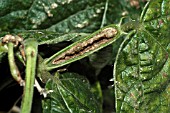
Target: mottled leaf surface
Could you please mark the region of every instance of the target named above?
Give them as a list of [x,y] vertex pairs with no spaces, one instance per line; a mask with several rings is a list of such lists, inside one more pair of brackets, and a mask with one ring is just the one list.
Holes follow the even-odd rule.
[[136,33],[127,37],[126,38],[119,51],[115,65],[115,80],[116,88],[115,86],[116,100],[116,104],[117,112],[124,113],[168,113],[170,110],[169,106],[170,104],[170,86],[169,82],[170,78],[170,40],[169,36],[170,32],[170,8],[170,0],[151,0],[151,1],[146,8],[142,14],[139,26],[136,27]]
[[[83,38],[86,32],[91,33],[106,25],[120,22],[119,21],[122,16],[126,16],[132,18],[134,17],[137,18],[143,8],[143,5],[147,2],[144,0],[139,0],[136,6],[130,2],[134,0],[0,0],[0,38],[7,34],[12,33],[15,35],[19,35],[26,39],[27,38],[36,38],[39,44],[39,49],[42,49],[41,47],[45,45],[45,49],[43,48],[43,51],[39,51],[39,55],[40,53],[45,51],[50,53],[56,51],[53,49],[48,49],[49,43],[51,45],[65,41],[72,41],[79,40],[78,38]],[[73,113],[82,112],[86,113],[89,111],[98,113],[102,112],[98,108],[102,105],[96,105],[96,101],[91,102],[88,98],[92,97],[89,91],[84,82],[80,82],[80,79],[77,80],[77,77],[74,76],[74,82],[72,86],[65,83],[59,78],[59,84],[51,80],[47,85],[49,85],[50,89],[53,87],[58,90],[50,95],[53,95],[51,100],[45,100],[45,113],[52,112],[58,110],[57,112],[65,113],[73,111]],[[90,62],[92,62],[98,73],[105,65],[112,63],[112,56],[117,54],[117,50],[120,44],[113,44],[113,51],[111,47],[105,48],[101,52],[97,53],[90,58]],[[6,53],[0,47],[0,61],[6,61]],[[74,103],[75,111],[70,106],[71,110],[69,111],[63,99],[64,97],[69,106],[71,103]],[[77,85],[74,92],[78,92],[84,96],[76,96],[79,94],[71,94],[73,92],[70,87],[72,87],[74,84]],[[72,95],[71,100],[66,97],[66,93]],[[85,101],[83,104],[83,100],[89,101],[86,107]],[[114,111],[114,108],[110,108],[108,112]],[[5,106],[9,103],[1,103]],[[38,30],[36,31],[27,31],[29,30]],[[55,106],[58,106],[62,108],[56,108]],[[82,99],[81,103],[78,101]],[[65,78],[70,78],[68,77],[62,77]],[[74,96],[77,97],[75,100]],[[83,111],[83,109],[86,110],[88,111]],[[49,84],[54,84],[50,86]],[[104,108],[109,108],[108,106]],[[107,111],[102,111],[105,113]],[[69,93],[67,92],[72,91]],[[8,62],[5,63],[8,64]],[[34,107],[37,108],[37,106]]]
[[[133,15],[139,14],[139,11],[141,11],[145,2],[142,1],[138,2],[138,8],[130,3],[130,1],[124,0],[119,1],[111,0],[23,0],[25,1],[19,0],[1,0],[0,3],[0,31],[9,31],[37,29],[46,29],[51,31],[62,32],[92,32],[100,28],[102,21],[104,21],[104,25],[113,24],[114,22],[118,22],[121,17],[135,14]],[[107,11],[104,13],[105,9]],[[106,2],[108,2],[107,4],[106,6]]]
[[[95,27],[100,25],[102,14],[104,7],[105,0],[82,0],[61,0],[63,1],[57,0],[30,0],[25,1],[15,0],[2,0],[0,3],[0,7],[1,11],[0,16],[0,26],[1,24],[0,30],[3,31],[9,31],[7,30],[13,31],[18,29],[22,30],[25,29],[47,29],[51,31],[64,32],[77,31],[88,26],[91,26],[91,28],[95,28]],[[98,21],[98,23],[93,23],[93,21]]]
[[54,79],[47,82],[46,87],[46,88],[55,91],[52,93],[43,101],[43,112],[46,113],[101,113],[99,104],[98,104],[96,99],[95,99],[93,94],[90,91],[90,87],[88,81],[84,78],[76,74],[72,73],[66,73],[64,74],[57,74]]

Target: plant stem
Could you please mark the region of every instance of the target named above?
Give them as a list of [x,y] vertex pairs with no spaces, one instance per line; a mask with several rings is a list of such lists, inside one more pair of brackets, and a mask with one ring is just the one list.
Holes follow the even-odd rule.
[[25,41],[25,45],[26,59],[26,78],[25,76],[26,83],[24,88],[23,101],[22,99],[21,113],[29,113],[31,112],[32,102],[34,89],[34,85],[36,70],[36,64],[37,56],[37,52],[38,46],[37,48],[38,43],[33,39],[29,39]]
[[14,49],[13,51],[14,47],[14,44],[11,42],[9,42],[8,45],[8,58],[10,70],[11,74],[16,81],[22,86],[24,85],[24,82],[20,75],[20,73],[17,66],[16,65],[14,57]]
[[131,31],[135,29],[139,29],[141,24],[140,25],[139,21],[132,21],[128,22],[122,25],[121,28],[122,31],[127,32]]

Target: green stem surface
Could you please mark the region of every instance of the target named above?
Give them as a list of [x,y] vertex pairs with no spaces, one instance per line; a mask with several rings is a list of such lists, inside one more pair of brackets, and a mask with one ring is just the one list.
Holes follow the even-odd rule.
[[36,64],[37,56],[37,52],[38,46],[37,48],[38,43],[33,39],[29,39],[25,41],[25,45],[26,59],[26,76],[25,78],[26,82],[25,84],[23,97],[21,109],[21,113],[29,113],[31,112],[32,102],[34,89],[34,85],[36,70]]
[[14,55],[14,44],[11,42],[9,42],[8,45],[8,57],[9,65],[11,73],[11,74],[16,81],[21,85],[22,85],[23,80],[22,79],[19,72],[18,67],[16,65]]

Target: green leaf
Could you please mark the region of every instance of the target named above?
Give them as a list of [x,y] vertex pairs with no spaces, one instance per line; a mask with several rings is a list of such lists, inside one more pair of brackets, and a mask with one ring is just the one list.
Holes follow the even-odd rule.
[[46,113],[101,113],[99,106],[94,96],[90,91],[90,87],[89,84],[86,79],[76,74],[70,73],[67,73],[63,74],[59,74],[61,75],[56,74],[53,80],[49,80],[46,85],[46,88],[52,90],[54,90],[54,92],[50,94],[48,98],[44,99],[43,104],[43,112]]
[[9,31],[17,29],[24,29],[26,16],[27,15],[27,11],[25,10],[21,10],[17,11],[14,11],[9,13],[5,15],[0,17],[0,26],[1,24],[0,28],[0,31]]
[[38,41],[39,45],[48,44],[55,44],[65,41],[73,41],[74,43],[74,40],[78,40],[80,38],[87,36],[87,34],[85,33],[61,33],[49,31],[43,30],[29,30],[31,31],[27,30],[29,31],[18,31],[18,33],[17,34],[25,39],[31,38],[35,38]]
[[12,12],[13,11],[23,10],[29,7],[30,7],[30,6],[33,1],[34,0],[23,0],[25,1],[17,0],[1,0],[0,3],[0,9],[1,13],[0,11],[0,16],[5,16],[7,14]]
[[115,76],[116,106],[117,112],[124,113],[140,112],[141,113],[146,112],[153,113],[168,113],[170,110],[169,106],[170,102],[169,95],[170,97],[170,86],[169,82],[170,78],[170,41],[169,37],[170,25],[170,11],[169,13],[170,0],[152,0],[142,14],[139,26],[136,27],[136,32],[132,35],[128,35],[122,44],[120,49],[116,60],[114,72]]
[[101,27],[102,21],[103,21],[105,26],[106,25],[112,24],[119,21],[122,16],[127,16],[132,17],[129,15],[138,15],[141,10],[142,10],[144,2],[143,1],[137,2],[141,4],[139,4],[139,8],[136,9],[135,6],[130,5],[130,1],[124,0],[118,1],[112,0],[108,0],[108,5],[109,6],[105,7],[107,0],[70,0],[72,1],[64,0],[27,0],[23,1],[19,0],[1,0],[0,3],[0,31],[8,31],[25,30],[46,29],[51,31],[64,32],[93,32]]
[[88,27],[87,29],[94,29],[99,28],[101,19],[102,17],[103,9],[104,3],[105,5],[105,0],[75,0],[70,1],[64,0],[60,1],[56,0],[49,0],[51,1],[43,0],[29,0],[31,1],[9,0],[5,1],[3,0],[0,4],[0,9],[2,9],[1,13],[0,14],[0,31],[13,31],[18,29],[22,30],[35,29],[45,29],[50,28],[48,29],[60,32],[80,31],[80,29]]

